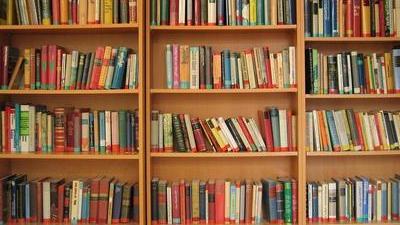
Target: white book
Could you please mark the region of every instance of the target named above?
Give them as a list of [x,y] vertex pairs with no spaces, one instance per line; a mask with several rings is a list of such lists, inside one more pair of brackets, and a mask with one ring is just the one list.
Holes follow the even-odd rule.
[[323,190],[324,192],[323,197],[324,201],[323,208],[323,215],[324,215],[323,217],[326,221],[329,217],[329,212],[328,208],[329,198],[328,185],[325,181],[323,184]]
[[283,64],[283,60],[282,53],[277,53],[276,56],[276,69],[277,73],[278,85],[279,88],[283,88],[284,86],[284,77]]
[[95,0],[95,21],[100,21],[101,17],[100,19],[101,12],[100,14],[100,0]]
[[199,73],[200,71],[199,66],[200,60],[199,51],[199,47],[190,47],[190,61],[189,59],[190,66],[189,64],[190,70],[190,89],[199,89],[199,78],[200,74]]
[[[276,60],[273,53],[270,53],[270,60],[271,74],[272,80],[271,82],[274,87],[277,86],[277,77],[276,64]],[[274,1],[276,0],[271,0]]]
[[313,207],[316,207],[311,203],[313,203],[312,194],[312,183],[308,183],[307,186],[307,200],[308,210],[307,212],[308,218],[313,218]]
[[193,131],[189,114],[184,114],[184,118],[186,129],[188,134],[189,144],[192,151],[196,151],[196,144]]
[[287,124],[287,110],[278,109],[279,115],[279,123],[280,141],[280,148],[287,151],[288,149],[288,138],[287,133],[288,135]]
[[223,133],[227,138],[228,143],[229,143],[232,148],[232,150],[238,150],[238,146],[232,135],[227,126],[224,119],[221,117],[218,118],[219,126],[220,126]]
[[318,202],[318,207],[317,212],[318,210],[318,218],[322,218],[322,210],[323,202],[322,198],[323,200],[322,190],[322,186],[318,181],[317,185],[318,197],[317,196]]
[[237,68],[238,76],[238,80],[239,88],[242,89],[244,88],[243,81],[242,66],[241,68],[242,63],[241,60],[242,60],[239,56],[237,59],[238,70]]
[[79,181],[79,185],[78,198],[78,221],[81,220],[82,216],[82,211],[83,201],[82,197],[83,199],[83,182],[81,181]]
[[206,195],[205,200],[205,223],[208,224],[209,222],[209,215],[208,210],[209,212],[208,203],[209,205],[208,196],[208,189],[206,189],[205,192],[205,197]]
[[386,94],[388,93],[387,80],[385,79],[387,79],[385,63],[384,58],[382,55],[380,58],[379,64],[382,77],[382,81],[383,93]]
[[368,149],[369,150],[371,151],[374,150],[374,145],[372,135],[372,130],[370,126],[369,117],[370,116],[366,113],[361,113],[361,118],[363,122],[365,129],[366,132],[365,133],[366,139],[364,139]]
[[181,25],[185,24],[186,10],[186,0],[179,0],[179,8],[178,23]]
[[188,25],[191,20],[193,24],[194,23],[193,6],[193,1],[191,0],[186,0],[186,20],[188,23]]
[[261,87],[261,86],[263,83],[263,79],[261,69],[261,63],[260,61],[258,48],[253,48],[252,55],[253,56],[255,72],[257,80],[256,83],[256,87]]
[[36,132],[36,122],[35,120],[36,110],[35,106],[29,106],[29,150],[27,151],[31,152],[35,152],[35,148]]
[[159,150],[164,148],[164,143],[163,136],[164,138],[163,131],[164,131],[163,124],[164,126],[163,119],[163,114],[160,113],[158,116],[158,145]]
[[339,93],[343,93],[344,92],[343,85],[343,69],[342,64],[343,66],[342,58],[342,54],[337,54],[337,66],[338,82],[338,87]]
[[259,129],[254,119],[252,118],[250,118],[249,121],[252,128],[257,139],[260,144],[262,151],[266,151],[267,149]]
[[245,55],[246,58],[247,72],[249,80],[250,89],[252,89],[257,88],[256,79],[256,75],[254,69],[254,65],[253,60],[251,54],[247,53]]
[[237,63],[236,65],[237,61],[236,58],[232,52],[230,57],[231,75],[231,86],[233,87],[238,86],[237,71]]
[[214,0],[208,0],[208,25],[215,25],[216,23],[216,1]]
[[371,132],[372,139],[373,141],[374,149],[380,147],[379,135],[377,131],[377,126],[376,128],[377,124],[376,125],[375,120],[374,115],[368,115],[369,119],[369,123]]
[[43,213],[43,221],[50,221],[51,217],[50,206],[50,180],[47,180],[42,183],[42,191],[43,197],[42,195],[43,200],[42,205],[43,209],[42,215]]
[[[328,205],[329,212],[329,220],[336,220],[336,202],[330,201],[329,202],[329,207]],[[336,183],[332,182],[329,182],[328,185],[328,192],[329,196],[336,196]]]
[[236,119],[237,118],[231,118],[233,125],[234,123],[235,128],[238,132],[240,137],[244,144],[247,150],[250,151],[251,149],[250,143],[249,142],[243,132],[241,128]]
[[251,212],[252,224],[256,222],[252,219],[255,219],[257,208],[256,209],[257,203],[256,205],[257,193],[258,193],[256,187],[254,183],[251,185],[253,186],[252,189],[253,190],[252,193],[252,210]]
[[343,127],[342,128],[342,123],[340,121],[341,119],[338,111],[332,111],[333,113],[335,126],[337,131],[339,143],[340,143],[341,148],[348,146],[347,136]]
[[239,185],[235,182],[236,194],[235,201],[236,199],[235,206],[236,206],[235,209],[235,222],[237,225],[240,221],[240,202],[241,198],[240,200],[241,195],[240,182]]
[[137,85],[137,55],[135,54],[130,54],[131,61],[129,77],[129,83],[128,88],[131,89],[135,89]]
[[170,185],[169,187],[168,185],[166,189],[167,193],[167,224],[172,224],[172,193]]
[[294,46],[289,46],[289,71],[290,85],[295,85],[297,84],[296,69],[296,51]]
[[242,15],[243,21],[247,21],[248,24],[242,24],[245,25],[250,25],[250,20],[249,22],[250,16],[250,4],[242,4]]
[[112,142],[111,139],[112,139],[111,132],[111,112],[107,110],[106,112],[105,110],[105,137],[106,137],[105,141],[106,151],[111,151]]
[[317,111],[315,110],[312,111],[313,115],[313,121],[314,135],[315,147],[315,151],[321,151],[320,134],[319,129],[319,125]]
[[230,212],[230,183],[232,183],[228,180],[225,180],[225,197],[224,195],[225,205],[224,212],[225,218],[229,218]]
[[257,214],[256,218],[257,218],[256,222],[257,224],[261,224],[262,216],[262,186],[261,182],[257,182],[258,189],[257,204]]
[[243,117],[243,119],[242,117],[243,122],[248,130],[252,139],[253,139],[254,143],[257,148],[257,151],[262,151],[262,149],[261,145],[256,137],[256,136],[253,130],[251,124],[250,126],[249,120]]
[[70,218],[72,224],[77,224],[78,220],[78,210],[79,192],[79,181],[77,180],[73,180],[75,181],[72,181],[71,201]]
[[71,76],[71,70],[72,60],[72,56],[71,54],[67,54],[66,61],[66,69],[65,78],[64,89],[69,89]]

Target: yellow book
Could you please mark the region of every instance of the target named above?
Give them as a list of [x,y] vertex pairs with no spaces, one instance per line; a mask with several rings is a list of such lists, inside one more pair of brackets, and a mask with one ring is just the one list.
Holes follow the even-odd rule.
[[256,0],[250,0],[250,25],[256,25],[257,19],[256,11],[257,12]]
[[338,3],[338,11],[339,25],[338,23],[339,29],[339,35],[340,37],[344,37],[345,29],[344,20],[345,16],[345,12],[343,2],[343,0],[339,0]]
[[271,7],[270,11],[271,15],[271,25],[277,25],[277,0],[271,0]]
[[112,24],[113,22],[113,0],[106,0],[102,1],[104,2],[104,24]]
[[189,73],[190,69],[189,65],[190,55],[189,46],[187,45],[181,45],[180,48],[180,87],[182,88],[190,85],[184,85],[190,83],[190,78]]
[[386,71],[387,81],[387,88],[389,93],[394,93],[394,79],[392,67],[392,58],[391,53],[384,53],[385,71]]
[[364,114],[361,112],[355,112],[356,121],[358,117],[360,122],[361,132],[362,137],[364,141],[364,150],[367,151],[373,150],[373,146],[372,146],[370,141],[368,135],[367,136],[366,124],[364,120]]
[[30,76],[31,70],[30,72],[31,64],[31,59],[30,61],[31,52],[29,48],[28,48],[24,50],[24,89],[29,89],[30,87],[30,80],[31,74]]
[[87,23],[90,24],[94,24],[95,22],[95,18],[96,4],[96,0],[88,0],[88,7],[87,5],[88,10]]
[[79,17],[79,24],[83,24],[83,25],[88,23],[88,0],[80,0],[79,3],[79,15],[78,13]]
[[383,150],[390,150],[389,140],[388,139],[387,132],[385,132],[385,126],[386,128],[383,117],[383,111],[381,111],[377,113],[378,117],[378,126],[379,130],[378,130],[381,141],[382,141],[381,146],[383,146]]
[[[212,118],[211,121],[216,129],[221,139],[221,140],[224,144],[224,146],[228,146],[228,147],[229,148],[229,145],[230,146],[228,141],[224,134],[223,133],[220,126],[219,125],[216,119],[214,118]],[[230,149],[227,149],[229,150],[230,150]]]
[[371,36],[370,29],[371,31],[370,13],[370,1],[368,0],[362,0],[361,13],[362,16],[361,21],[361,32],[363,37],[369,37]]
[[220,147],[222,149],[226,148],[224,143],[219,135],[219,134],[216,127],[214,125],[210,119],[206,119],[205,121],[207,124],[207,125],[210,129],[216,141]]
[[99,83],[99,88],[102,89],[104,88],[106,79],[107,77],[109,63],[111,58],[112,48],[111,46],[106,46],[105,48],[103,60],[102,66],[100,74]]
[[60,24],[68,24],[68,0],[60,0]]
[[15,18],[14,1],[15,0],[7,0],[8,4],[7,5],[7,14],[6,21],[5,21],[7,25],[11,25],[14,24]]

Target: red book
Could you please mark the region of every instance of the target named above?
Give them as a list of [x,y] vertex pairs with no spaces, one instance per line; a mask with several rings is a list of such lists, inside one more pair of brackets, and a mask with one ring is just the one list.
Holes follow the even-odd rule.
[[225,198],[224,200],[225,194],[225,184],[224,180],[217,180],[215,184],[215,223],[218,224],[224,224],[225,221],[224,220],[225,214],[224,216],[225,210]]
[[287,135],[288,147],[288,151],[293,151],[293,138],[292,136],[297,134],[295,133],[294,135],[292,132],[292,114],[291,110],[287,110]]
[[[61,81],[62,65],[62,56],[63,52],[61,48],[57,49],[57,53],[56,68],[56,89],[59,90],[61,89]],[[31,79],[32,81],[32,78]]]
[[353,0],[353,36],[356,37],[361,37],[361,0]]
[[180,0],[170,0],[170,25],[177,25],[178,23],[178,1]]
[[194,138],[195,138],[196,148],[193,152],[200,151],[198,152],[203,152],[207,150],[206,147],[204,140],[204,138],[201,130],[201,126],[199,121],[198,118],[194,118],[190,120],[192,125]]
[[66,119],[65,108],[61,107],[56,107],[58,108],[54,108],[55,121],[54,128],[54,138],[55,152],[64,152],[66,145],[66,123]]
[[346,4],[345,7],[346,10],[345,15],[346,15],[345,22],[345,31],[346,37],[352,37],[354,36],[353,27],[353,0],[345,0],[344,3]]
[[264,115],[265,121],[264,119],[266,134],[266,140],[267,150],[269,151],[273,151],[274,147],[273,141],[272,128],[271,122],[270,113],[267,109],[265,112],[264,110]]
[[57,70],[56,66],[57,62],[57,46],[55,45],[49,45],[48,48],[48,58],[49,56],[48,63],[49,63],[48,68],[48,89],[52,90],[56,89],[56,82]]
[[247,224],[251,224],[252,222],[252,208],[253,204],[252,200],[253,192],[253,184],[251,180],[246,180],[245,186],[246,184],[245,201],[245,223]]
[[77,1],[79,0],[72,0],[72,23],[74,24],[78,24],[77,7],[78,9],[77,5]]
[[100,185],[101,177],[97,177],[91,181],[91,186],[90,184],[91,189],[90,198],[90,206],[89,223],[97,223],[98,221],[99,200]]
[[199,120],[200,123],[202,127],[205,134],[206,134],[208,138],[212,143],[212,144],[215,148],[217,152],[223,152],[223,151],[217,142],[215,138],[212,133],[210,128],[205,121]]
[[108,199],[110,182],[113,180],[109,178],[104,178],[100,180],[99,190],[98,205],[98,210],[97,223],[100,224],[105,224],[107,223],[108,209]]
[[41,75],[40,73],[41,79],[41,89],[48,89],[48,75],[49,77],[48,70],[48,47],[47,45],[43,45],[41,51]]
[[[379,0],[379,36],[384,37],[385,37],[385,17],[384,10],[385,12],[384,6],[385,8],[384,3],[384,1],[383,0]],[[378,32],[377,30],[376,32]]]
[[361,123],[360,118],[360,114],[359,112],[355,112],[354,114],[355,120],[357,131],[358,136],[359,138],[358,142],[360,143],[357,143],[361,146],[361,150],[364,150],[364,141],[362,133]]
[[194,0],[194,25],[201,25],[201,1],[199,0]]
[[60,0],[52,0],[52,24],[56,25],[60,24]]
[[[6,106],[5,111],[5,117],[4,121],[5,125],[5,132],[4,137],[6,141],[5,142],[5,146],[3,146],[3,152],[9,153],[10,151],[11,153],[10,145],[11,147],[10,142],[11,138],[10,137],[10,122],[11,106]],[[41,152],[41,149],[40,150]]]
[[215,181],[213,180],[209,180],[209,181],[207,184],[208,196],[205,196],[209,199],[208,204],[208,217],[210,225],[215,223]]
[[104,47],[98,47],[96,50],[95,56],[94,63],[92,71],[91,83],[90,84],[90,89],[97,89],[98,87],[100,76],[102,65],[103,58],[104,54]]
[[185,214],[186,216],[185,205],[185,181],[183,180],[181,180],[179,186],[180,204],[180,214],[181,224],[185,224],[186,223]]
[[175,182],[173,183],[172,184],[171,190],[172,194],[172,220],[175,225],[175,223],[179,224],[181,223],[180,216],[180,187],[179,183]]
[[238,117],[237,121],[245,136],[251,146],[255,145],[255,144],[248,130],[246,124],[245,126],[243,119],[245,118],[241,117]]
[[74,118],[73,114],[74,115],[72,111],[71,111],[67,113],[67,128],[66,145],[66,152],[73,152],[74,150]]
[[58,194],[57,205],[58,203],[57,210],[57,221],[52,221],[55,222],[61,223],[63,222],[63,218],[64,210],[63,212],[64,202],[64,195],[65,183],[63,183],[58,186]]
[[291,180],[292,194],[292,220],[293,224],[297,224],[298,206],[297,207],[298,194],[297,183],[295,179],[293,179]]
[[[381,127],[379,121],[378,123],[379,119],[379,118],[377,114],[374,114],[375,125],[377,130],[378,136],[377,134],[379,141],[379,146],[373,150],[383,150],[383,141],[380,134],[383,132],[383,127]],[[374,125],[373,123],[372,126]]]
[[267,83],[266,86],[267,88],[271,88],[273,87],[272,82],[272,76],[270,60],[269,54],[269,48],[267,47],[263,47],[264,58],[264,62],[266,70]]
[[36,72],[36,65],[35,61],[36,55],[35,57],[36,51],[36,49],[35,48],[31,48],[30,53],[30,83],[30,88],[31,90],[35,89]]

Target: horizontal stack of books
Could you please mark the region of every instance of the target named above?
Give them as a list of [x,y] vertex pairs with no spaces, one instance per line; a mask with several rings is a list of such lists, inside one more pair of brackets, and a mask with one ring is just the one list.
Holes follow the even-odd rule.
[[268,179],[256,180],[247,179],[245,180],[223,179],[203,181],[197,179],[190,181],[181,180],[178,182],[170,182],[153,177],[151,184],[151,212],[152,224],[240,224],[259,224],[264,221],[271,224],[276,223],[294,224],[297,223],[297,184],[296,180],[289,178]]
[[57,107],[50,111],[46,106],[40,105],[35,105],[6,103],[2,108],[1,113],[1,152],[76,152],[111,153],[124,153],[137,151],[138,145],[138,128],[139,124],[137,111],[129,111],[125,110],[115,111],[91,111],[87,108],[82,109]]
[[240,117],[225,119],[221,117],[215,118],[209,118],[202,120],[195,117],[191,119],[189,114],[183,114],[161,113],[157,110],[153,110],[151,116],[151,148],[153,152],[254,152],[277,151],[296,151],[296,116],[289,110],[273,108],[264,111],[259,111],[261,132],[256,122],[253,118]]
[[296,24],[296,1],[292,0],[287,1],[279,0],[257,0],[259,1],[251,0],[232,1],[218,0],[196,0],[192,1],[182,0],[151,0],[151,15],[150,19],[151,25],[197,25],[242,26],[267,25]]
[[74,0],[22,0],[6,0],[2,2],[2,9],[5,13],[0,13],[0,24],[12,25],[17,23],[19,25],[55,25],[78,24],[100,24],[133,23],[137,23],[137,0],[120,0],[122,1],[108,0],[101,1],[91,0],[82,1]]
[[378,111],[374,112],[355,112],[351,109],[346,109],[342,110],[314,110],[306,113],[306,151],[362,151],[385,150],[399,150],[400,130],[400,116],[399,112]]
[[84,53],[77,50],[67,51],[62,47],[55,45],[45,45],[38,49],[34,48],[25,49],[20,54],[19,50],[10,46],[3,46],[0,52],[1,65],[3,69],[0,74],[1,89],[26,89],[59,90],[92,89],[136,89],[138,86],[138,63],[137,54],[133,51],[125,47],[113,48],[110,46],[98,47],[95,52]]
[[92,179],[88,178],[75,179],[71,180],[52,178],[47,177],[28,180],[27,175],[18,175],[14,174],[0,178],[0,194],[3,198],[0,202],[0,224],[27,223],[46,223],[50,224],[63,223],[69,223],[73,224],[82,223],[110,224],[119,223],[138,222],[139,212],[139,187],[137,183],[132,183],[122,182],[115,178],[111,178],[99,176]]
[[171,44],[166,46],[165,58],[166,56],[166,80],[167,88],[182,89],[243,89],[266,88],[287,88],[296,87],[297,82],[296,71],[296,56],[295,47],[291,46],[277,53],[270,53],[269,48],[265,47],[261,48],[257,47],[240,52],[232,52],[227,49],[220,52],[213,51],[211,46],[195,46]]
[[337,1],[325,0],[306,0],[304,12],[305,20],[305,36],[308,37],[390,37],[395,36],[400,37],[400,3],[396,0],[370,1],[372,0],[341,0]]
[[311,94],[377,94],[400,93],[400,64],[398,63],[400,59],[400,46],[395,46],[391,52],[387,52],[380,54],[375,53],[365,54],[355,51],[333,54],[324,54],[315,49],[310,48],[306,50],[306,93]]
[[307,182],[307,218],[309,223],[325,223],[329,222],[338,223],[369,223],[374,222],[381,223],[388,222],[390,223],[399,221],[399,198],[400,176],[396,174],[394,178],[385,179],[377,178],[375,179],[362,176],[350,178],[334,179],[318,182]]

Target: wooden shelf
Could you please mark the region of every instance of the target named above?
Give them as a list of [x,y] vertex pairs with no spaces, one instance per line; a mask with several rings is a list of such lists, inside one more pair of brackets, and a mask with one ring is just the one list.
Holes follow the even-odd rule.
[[376,99],[395,98],[400,98],[400,94],[320,94],[316,95],[308,94],[306,95],[306,99],[339,99],[337,98],[344,99]]
[[72,159],[95,160],[138,160],[140,156],[136,153],[128,154],[107,154],[87,153],[0,153],[0,159],[67,159],[65,160]]
[[365,223],[349,222],[345,222],[341,223],[337,222],[329,223],[307,223],[307,225],[358,225],[362,224],[367,225],[383,225],[396,224],[400,224],[400,222],[396,221],[392,221],[388,222],[371,222]]
[[389,151],[354,151],[334,152],[306,152],[307,156],[312,156],[312,157],[316,156],[321,157],[326,157],[347,156],[389,156],[400,155],[400,150],[393,150]]
[[306,37],[305,40],[305,42],[310,42],[308,43],[315,42],[333,43],[340,42],[400,42],[400,37]]
[[209,152],[187,153],[162,153],[152,152],[149,156],[156,158],[232,158],[253,157],[279,157],[292,156],[296,156],[299,154],[296,152],[231,152],[225,153]]
[[252,94],[261,93],[297,93],[297,88],[274,89],[272,89],[272,88],[270,89],[151,89],[150,92],[152,94],[239,94],[248,93]]
[[134,32],[138,31],[138,24],[93,24],[81,25],[77,24],[75,25],[4,25],[0,26],[0,33],[46,33],[50,32],[71,33],[83,33],[81,32],[90,33],[111,33],[130,32]]
[[176,31],[189,32],[193,31],[200,32],[198,31],[205,32],[231,32],[229,31],[235,32],[239,32],[244,31],[242,32],[257,31],[296,31],[297,26],[295,25],[277,25],[243,26],[177,26],[167,25],[163,25],[161,26],[151,26],[150,29],[152,32],[165,31]]
[[138,94],[140,90],[134,89],[112,89],[108,90],[0,90],[0,95],[111,95],[130,94]]

